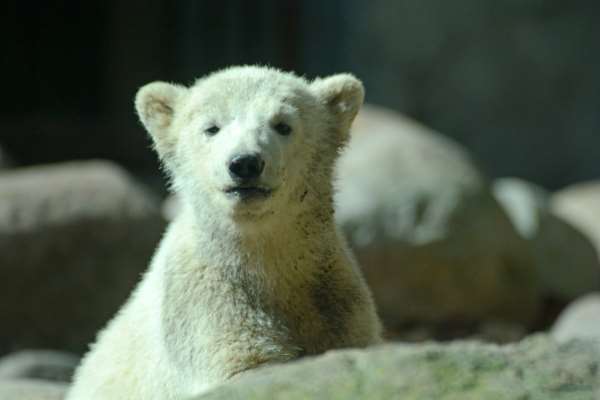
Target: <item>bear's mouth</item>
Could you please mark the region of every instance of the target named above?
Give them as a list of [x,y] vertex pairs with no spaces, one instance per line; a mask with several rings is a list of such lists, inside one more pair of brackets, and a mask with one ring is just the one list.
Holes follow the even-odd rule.
[[255,186],[236,186],[225,189],[226,194],[240,198],[242,200],[247,200],[264,198],[268,197],[271,193],[271,189]]

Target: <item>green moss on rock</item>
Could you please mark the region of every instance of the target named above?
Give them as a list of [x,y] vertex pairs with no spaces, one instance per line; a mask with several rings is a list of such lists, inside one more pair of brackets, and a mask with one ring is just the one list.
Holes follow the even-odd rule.
[[600,345],[591,341],[576,341],[560,344],[540,334],[513,345],[499,346],[474,342],[457,342],[450,344],[423,344],[419,345],[391,344],[365,350],[334,351],[318,357],[309,358],[285,365],[269,367],[250,372],[198,398],[204,400],[236,399],[253,400],[279,399],[292,400],[322,399],[341,400],[367,399],[372,400],[400,399],[405,400],[590,400],[600,395]]

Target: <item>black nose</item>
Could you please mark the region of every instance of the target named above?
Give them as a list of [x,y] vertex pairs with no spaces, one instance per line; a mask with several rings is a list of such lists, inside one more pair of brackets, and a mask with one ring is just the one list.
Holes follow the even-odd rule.
[[258,178],[264,169],[264,162],[260,156],[255,154],[249,155],[242,155],[234,157],[229,164],[229,170],[232,177],[237,180],[243,181],[247,181]]

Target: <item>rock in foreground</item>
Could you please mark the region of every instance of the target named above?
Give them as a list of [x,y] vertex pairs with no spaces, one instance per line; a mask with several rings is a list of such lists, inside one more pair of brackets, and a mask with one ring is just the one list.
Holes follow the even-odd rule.
[[112,163],[100,161],[89,161],[15,169],[0,173],[0,312],[1,318],[0,341],[0,353],[10,349],[29,348],[53,348],[81,352],[110,317],[118,310],[147,266],[164,227],[157,200],[147,193],[124,171]]
[[251,372],[202,396],[196,400],[242,399],[247,400],[279,399],[292,400],[300,399],[355,400],[361,399],[378,400],[400,399],[405,400],[479,400],[483,399],[506,400],[526,399],[531,400],[559,400],[592,399],[600,394],[600,350],[584,340],[558,344],[545,336],[535,336],[518,344],[501,347],[473,342],[458,342],[448,345],[435,344],[413,345],[387,345],[366,350],[337,351],[286,365],[267,368]]

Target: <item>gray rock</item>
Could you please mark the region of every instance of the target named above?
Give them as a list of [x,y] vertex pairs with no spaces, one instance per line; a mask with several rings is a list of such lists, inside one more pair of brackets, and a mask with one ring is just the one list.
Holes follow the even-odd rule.
[[363,350],[334,351],[318,357],[305,359],[285,365],[265,368],[249,372],[197,398],[196,400],[241,399],[248,400],[305,399],[352,400],[357,399],[384,400],[395,399],[418,400],[485,399],[508,400],[524,399],[533,400],[560,400],[591,399],[600,393],[600,350],[584,340],[560,344],[544,336],[535,336],[514,345],[498,346],[473,342],[456,342],[451,344],[389,345]]
[[568,187],[554,194],[551,199],[551,208],[553,212],[583,232],[591,240],[595,247],[599,258],[600,258],[600,181],[592,181],[594,182],[581,183]]
[[552,213],[550,209],[550,196],[545,190],[531,183],[515,178],[503,178],[495,181],[493,185],[494,194],[507,213],[516,229],[531,245],[535,259],[538,274],[540,278],[542,292],[549,297],[565,301],[570,301],[588,292],[600,289],[600,264],[593,244],[584,234],[567,222]]
[[595,339],[600,341],[600,292],[596,292],[583,297],[570,304],[561,314],[555,323],[552,329],[552,336],[560,341],[566,341],[576,339]]
[[72,354],[50,350],[27,350],[11,354],[0,359],[0,379],[36,379],[63,382],[69,382],[76,367],[79,361],[78,357]]
[[526,242],[517,234],[509,220],[488,189],[488,183],[465,151],[456,143],[396,113],[372,106],[366,106],[357,117],[350,145],[338,164],[338,190],[336,194],[336,219],[357,254],[386,325],[392,328],[406,321],[434,322],[448,320],[478,321],[487,318],[528,323],[535,317],[538,304],[537,279],[533,260]]
[[84,350],[95,334],[117,310],[127,297],[147,265],[164,227],[157,200],[136,184],[128,174],[116,165],[103,161],[87,161],[16,169],[0,173],[0,314],[3,318],[0,333],[0,354],[8,349],[29,348],[60,348],[78,353]]
[[5,400],[61,400],[65,397],[67,389],[67,385],[54,382],[49,382],[37,380],[0,380],[0,399]]

